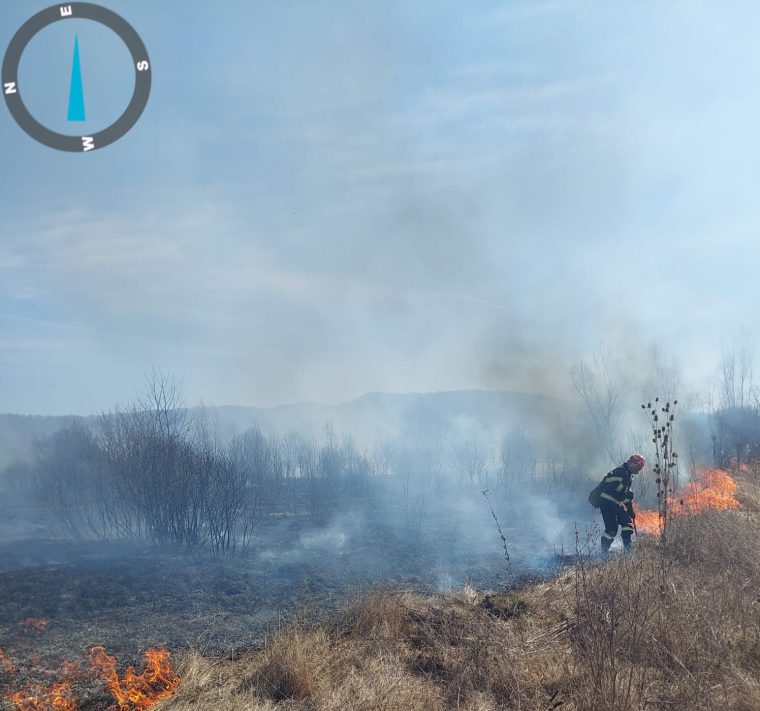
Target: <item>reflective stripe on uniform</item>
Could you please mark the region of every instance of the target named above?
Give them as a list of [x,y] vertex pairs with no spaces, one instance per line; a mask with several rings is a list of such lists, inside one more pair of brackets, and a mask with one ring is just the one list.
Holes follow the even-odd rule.
[[618,500],[613,497],[605,492],[604,492],[600,494],[600,498],[606,499],[613,502],[616,504],[620,503],[618,501]]
[[616,536],[608,534],[606,531],[602,534],[602,538],[608,540],[614,540],[615,537]]
[[631,527],[627,526],[623,525],[625,526],[621,526],[621,531],[622,533],[629,532],[633,533],[634,531],[635,530]]
[[603,483],[612,482],[621,482],[623,481],[622,477],[612,476],[606,476]]

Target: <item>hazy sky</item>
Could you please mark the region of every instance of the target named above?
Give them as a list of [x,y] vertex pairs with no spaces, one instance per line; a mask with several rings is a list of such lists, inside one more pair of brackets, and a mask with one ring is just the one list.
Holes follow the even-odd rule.
[[[698,379],[714,367],[723,341],[744,324],[752,333],[760,298],[757,282],[760,252],[760,52],[758,3],[578,1],[463,2],[446,0],[357,2],[107,0],[138,30],[149,50],[154,78],[150,102],[141,120],[125,139],[86,155],[55,152],[26,137],[1,105],[0,250],[0,412],[89,413],[128,399],[144,373],[157,366],[181,375],[190,402],[269,405],[305,399],[336,403],[372,390],[417,391],[480,387],[564,392],[569,365],[604,341],[627,356],[657,342],[677,356],[688,378]],[[68,133],[84,133],[65,121],[74,32],[79,38],[89,133],[111,122],[126,104],[132,85],[128,53],[116,38],[91,22],[49,27],[26,50],[21,69],[30,108],[46,124]],[[0,52],[24,20],[49,2],[4,0],[0,6]]]

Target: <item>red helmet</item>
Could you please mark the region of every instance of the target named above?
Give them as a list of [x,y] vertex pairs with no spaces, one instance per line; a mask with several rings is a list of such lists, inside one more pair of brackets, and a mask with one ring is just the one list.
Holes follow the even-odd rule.
[[634,466],[638,470],[644,469],[645,464],[645,460],[642,455],[637,453],[633,455],[629,458],[628,463]]

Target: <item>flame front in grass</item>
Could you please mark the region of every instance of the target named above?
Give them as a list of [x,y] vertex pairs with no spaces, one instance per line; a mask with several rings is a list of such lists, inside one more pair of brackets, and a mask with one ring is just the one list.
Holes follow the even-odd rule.
[[145,652],[146,668],[141,674],[137,674],[132,666],[128,667],[122,679],[117,675],[115,658],[107,654],[104,647],[93,647],[89,654],[91,666],[105,679],[108,689],[116,701],[120,709],[140,711],[149,708],[163,699],[170,697],[176,691],[180,678],[174,674],[170,662],[170,654],[167,650],[150,649]]
[[[694,514],[710,509],[735,509],[739,507],[739,503],[736,498],[737,485],[733,479],[726,471],[718,469],[698,470],[696,480],[688,483],[680,490],[673,495],[670,511],[671,516]],[[653,534],[659,533],[661,529],[661,520],[656,510],[647,510],[639,511],[637,507],[635,521],[639,532]]]
[[78,711],[78,705],[72,694],[71,688],[68,681],[62,681],[54,684],[48,689],[34,686],[28,693],[14,692],[6,696],[7,700],[16,705],[16,711]]
[[681,505],[686,513],[695,513],[707,509],[735,509],[739,507],[739,503],[736,498],[737,485],[731,476],[725,471],[718,469],[709,469],[700,472],[696,481],[687,483],[676,497],[676,503]]
[[28,631],[33,630],[37,632],[41,632],[45,631],[48,625],[48,620],[43,618],[28,618],[19,623],[21,626]]
[[661,520],[657,510],[639,510],[636,504],[634,504],[634,509],[636,513],[635,519],[636,529],[639,533],[654,534],[658,534],[662,531],[661,524]]

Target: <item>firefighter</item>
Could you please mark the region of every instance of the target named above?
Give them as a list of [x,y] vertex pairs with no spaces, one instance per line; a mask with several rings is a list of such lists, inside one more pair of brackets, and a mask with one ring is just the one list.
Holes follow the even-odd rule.
[[633,497],[632,484],[632,478],[645,467],[645,458],[640,454],[633,454],[627,462],[609,472],[602,481],[599,504],[603,518],[605,530],[602,535],[601,544],[603,554],[607,554],[620,526],[623,545],[627,549],[631,549],[631,538],[634,530],[633,525],[634,512],[632,502]]

